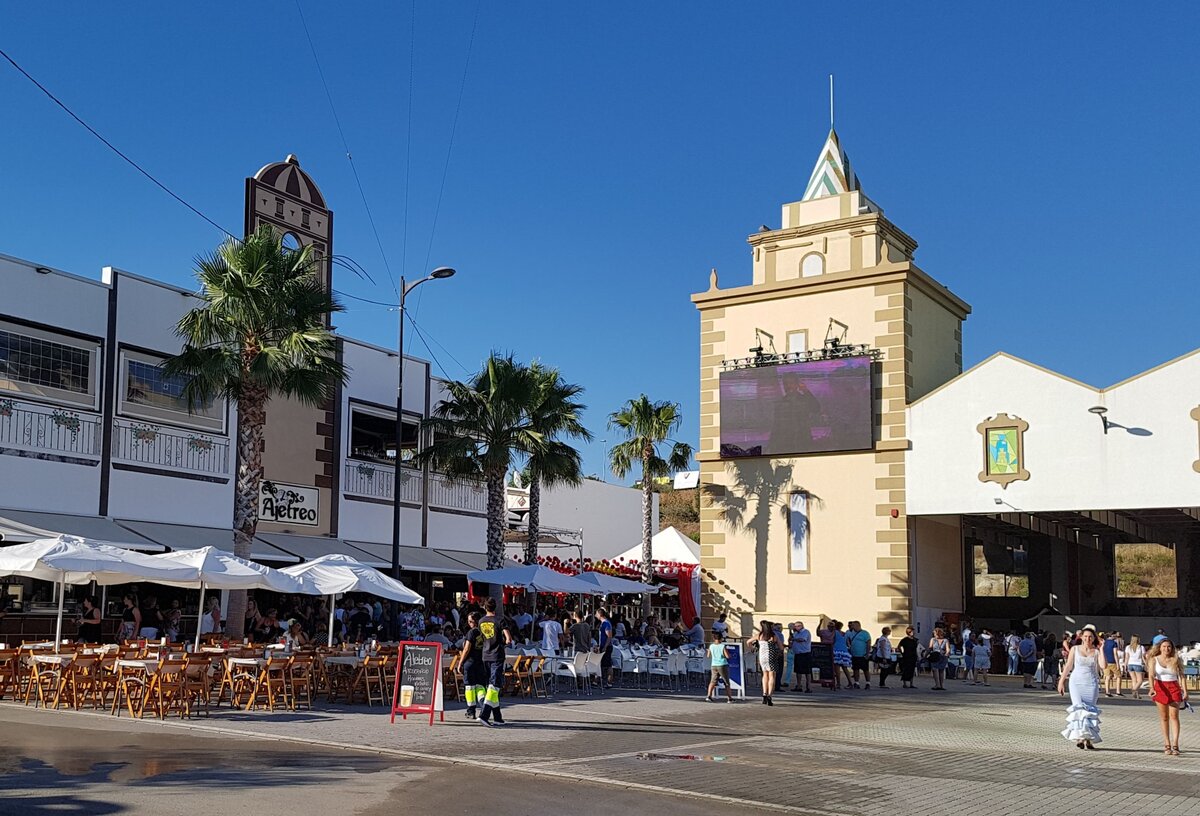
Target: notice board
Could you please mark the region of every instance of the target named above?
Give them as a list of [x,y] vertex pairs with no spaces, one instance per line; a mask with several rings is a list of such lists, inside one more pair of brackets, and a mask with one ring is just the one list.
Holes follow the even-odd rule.
[[394,724],[396,713],[406,719],[409,713],[428,713],[431,726],[436,713],[443,710],[441,657],[443,648],[439,643],[401,642],[399,646],[394,688],[391,719]]

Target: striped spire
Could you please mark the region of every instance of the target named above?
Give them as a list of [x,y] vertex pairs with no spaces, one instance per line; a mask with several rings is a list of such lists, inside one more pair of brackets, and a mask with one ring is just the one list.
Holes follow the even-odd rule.
[[807,201],[822,197],[835,195],[861,189],[858,180],[851,168],[849,158],[841,147],[835,130],[831,129],[814,167],[801,201]]

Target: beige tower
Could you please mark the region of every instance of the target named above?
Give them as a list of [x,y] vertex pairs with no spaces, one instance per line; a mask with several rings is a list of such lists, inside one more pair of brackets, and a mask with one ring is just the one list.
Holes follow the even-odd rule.
[[[337,516],[338,404],[336,399],[314,408],[280,396],[269,403],[263,457],[266,491],[273,497],[260,508],[260,529],[266,532],[289,532],[309,534],[337,534]],[[333,229],[333,215],[316,183],[301,167],[294,154],[282,161],[266,165],[246,181],[245,229],[248,235],[265,222],[284,235],[284,244],[291,247],[311,246],[315,257],[321,260],[317,268],[327,289],[332,287],[331,268]],[[277,507],[280,519],[275,522],[267,512]]]
[[[961,372],[961,325],[970,307],[912,263],[917,244],[864,195],[835,134],[831,130],[801,200],[783,205],[781,229],[764,228],[750,237],[753,275],[751,285],[721,289],[714,269],[708,291],[691,296],[700,313],[700,444],[697,456],[702,473],[701,558],[705,615],[727,612],[747,632],[752,619],[807,620],[811,628],[820,614],[871,625],[907,623],[912,611],[910,530],[905,510],[906,404]],[[788,377],[802,378],[824,371],[814,398],[804,386],[788,385]],[[726,394],[726,427],[722,425],[722,391]]]

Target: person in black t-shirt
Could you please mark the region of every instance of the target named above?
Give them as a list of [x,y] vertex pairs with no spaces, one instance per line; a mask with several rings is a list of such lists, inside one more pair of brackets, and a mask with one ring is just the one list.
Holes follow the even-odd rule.
[[478,622],[480,654],[487,677],[487,685],[482,708],[478,719],[486,725],[503,725],[504,721],[500,710],[500,691],[502,687],[505,667],[506,645],[511,643],[511,632],[503,627],[501,619],[496,615],[496,602],[494,598],[487,598],[484,603],[485,615]]
[[478,613],[472,612],[467,615],[468,630],[463,641],[460,657],[460,667],[464,684],[464,696],[468,707],[464,715],[469,719],[477,719],[477,704],[482,704],[485,694],[484,684],[486,680],[483,664],[480,656],[482,635],[478,627]]

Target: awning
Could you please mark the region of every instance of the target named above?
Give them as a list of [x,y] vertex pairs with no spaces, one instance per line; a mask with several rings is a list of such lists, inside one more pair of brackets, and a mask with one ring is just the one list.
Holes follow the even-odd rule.
[[[193,526],[168,523],[119,519],[119,524],[143,537],[164,545],[173,550],[194,549],[210,546],[230,553],[234,552],[234,532],[230,529]],[[252,542],[250,559],[260,562],[294,564],[300,562],[299,558],[256,537]]]
[[104,517],[61,514],[33,511],[0,509],[0,540],[4,543],[21,543],[59,535],[72,535],[102,543],[145,552],[161,552],[165,550],[164,546],[119,525],[112,520]]
[[314,560],[324,555],[333,554],[347,555],[366,565],[381,569],[391,568],[390,548],[386,559],[335,538],[319,536],[309,536],[279,533],[260,533],[256,536],[269,544],[295,556],[304,561]]
[[[464,575],[474,568],[453,556],[455,552],[423,547],[400,546],[400,564],[402,569],[407,571],[453,575]],[[348,540],[348,544],[365,551],[377,558],[386,558],[390,565],[392,553],[392,545]]]
[[[452,550],[439,550],[445,555],[464,564],[469,568],[464,572],[487,570],[487,553]],[[519,567],[525,565],[520,562],[506,557],[503,562],[502,568]]]

